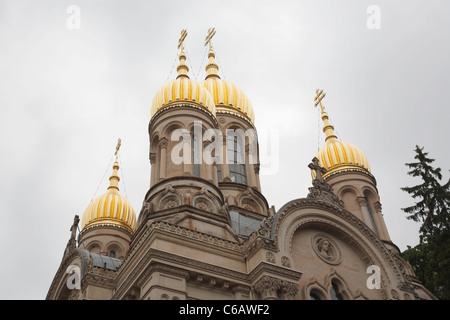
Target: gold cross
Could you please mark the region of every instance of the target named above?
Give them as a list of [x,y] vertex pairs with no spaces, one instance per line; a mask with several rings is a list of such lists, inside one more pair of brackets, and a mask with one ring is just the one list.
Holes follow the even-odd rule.
[[205,47],[209,42],[209,46],[210,50],[212,48],[212,44],[211,41],[216,32],[215,29],[216,28],[209,28],[208,33],[205,39],[205,45],[204,43]]
[[118,142],[116,146],[116,149],[115,154],[117,159],[119,149],[120,149],[121,144],[121,140],[119,137]]
[[186,29],[183,29],[181,32],[181,37],[180,35],[178,46],[178,50],[181,47],[182,48],[181,51],[185,50],[184,49],[184,41],[187,35],[188,34]]
[[324,108],[322,104],[322,100],[325,96],[327,94],[322,92],[324,91],[322,90],[317,89],[316,92],[316,96],[314,100],[315,102],[316,100],[315,106],[316,108],[319,103],[322,111],[323,112],[324,112]]

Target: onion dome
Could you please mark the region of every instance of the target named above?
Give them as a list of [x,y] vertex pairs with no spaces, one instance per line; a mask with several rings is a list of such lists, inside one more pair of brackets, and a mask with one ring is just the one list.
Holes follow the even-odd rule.
[[151,117],[161,110],[167,108],[172,107],[175,105],[186,104],[206,110],[214,116],[215,116],[216,112],[214,101],[209,91],[201,84],[189,78],[188,74],[189,68],[186,64],[186,55],[184,51],[184,47],[181,40],[179,47],[181,46],[181,51],[179,55],[179,64],[177,68],[178,75],[176,79],[165,83],[157,92],[153,100],[151,110]]
[[[324,123],[323,131],[325,134],[325,145],[319,149],[315,157],[319,159],[319,165],[328,171],[322,176],[325,178],[336,173],[346,171],[358,171],[370,174],[370,165],[364,153],[357,147],[349,143],[340,141],[334,133],[334,126],[329,121],[328,115],[325,111],[320,98],[318,102],[320,105],[322,110],[321,117]],[[312,175],[316,175],[314,171]]]
[[215,61],[215,55],[210,40],[209,42],[210,46],[208,56],[209,61],[205,69],[207,73],[205,80],[202,83],[208,90],[212,94],[216,108],[216,113],[230,113],[244,118],[254,124],[254,112],[250,101],[241,88],[228,81],[222,80],[218,74],[219,67]]
[[121,228],[133,233],[136,228],[136,214],[130,202],[119,194],[118,182],[120,181],[118,174],[119,165],[117,161],[117,151],[116,154],[116,160],[113,166],[113,173],[109,179],[110,183],[106,193],[96,198],[89,204],[84,213],[82,219],[82,231],[95,227],[106,226],[111,226]]

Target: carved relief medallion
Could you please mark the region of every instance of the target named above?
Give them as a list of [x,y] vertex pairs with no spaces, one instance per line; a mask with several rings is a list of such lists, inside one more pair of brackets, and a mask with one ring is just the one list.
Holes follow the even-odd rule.
[[312,236],[312,246],[315,252],[321,259],[330,264],[335,265],[339,264],[342,260],[342,258],[340,250],[336,243],[325,235],[319,233]]

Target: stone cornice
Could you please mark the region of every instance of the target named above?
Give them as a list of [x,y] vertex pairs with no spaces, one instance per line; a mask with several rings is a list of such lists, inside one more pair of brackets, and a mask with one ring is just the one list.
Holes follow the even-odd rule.
[[294,282],[298,282],[303,273],[295,270],[265,262],[260,262],[249,274],[249,280],[253,282],[258,279],[261,275],[266,274],[272,274],[278,276],[276,277],[281,277],[285,278]]
[[[149,249],[141,259],[137,265],[128,275],[126,279],[117,290],[112,299],[121,299],[127,291],[135,282],[139,280],[140,275],[147,269],[152,260],[158,261],[160,268],[165,263],[169,266],[173,265],[182,266],[186,269],[176,268],[178,273],[184,270],[196,270],[196,271],[210,274],[214,274],[223,278],[233,279],[233,280],[243,284],[248,283],[248,278],[247,274],[192,259],[154,249]],[[118,272],[121,272],[127,269],[126,266]]]
[[[194,181],[199,182],[206,185],[214,190],[220,197],[220,200],[223,204],[224,199],[221,191],[218,186],[211,182],[205,179],[198,177],[190,175],[191,176],[177,176],[164,179],[155,184],[149,189],[144,198],[146,202],[157,193],[161,191],[164,191],[166,186],[169,185],[173,181],[186,181],[186,183]],[[176,189],[180,185],[173,185],[172,188]]]
[[[150,119],[148,128],[150,134],[152,126],[157,125],[157,120],[164,114],[168,111],[176,109],[176,111],[185,110],[194,110],[199,111],[208,116],[212,123],[213,123],[216,128],[218,124],[217,121],[216,116],[212,114],[209,110],[195,102],[190,103],[177,101],[172,102],[167,104],[158,110]],[[179,117],[179,113],[176,114],[178,115],[174,115],[175,117]]]

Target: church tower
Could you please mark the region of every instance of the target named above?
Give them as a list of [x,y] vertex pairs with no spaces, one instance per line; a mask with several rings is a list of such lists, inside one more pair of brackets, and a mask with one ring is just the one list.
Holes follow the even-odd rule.
[[213,160],[215,156],[214,149],[209,151],[210,158],[204,157],[204,151],[209,143],[209,139],[204,139],[209,134],[213,137],[217,126],[216,109],[213,98],[208,90],[198,82],[189,78],[188,74],[189,68],[186,64],[186,54],[184,50],[184,41],[188,33],[183,29],[179,42],[179,62],[176,79],[165,83],[157,92],[152,102],[151,115],[149,126],[151,174],[151,186],[144,199],[144,204],[139,217],[138,226],[143,225],[148,219],[155,220],[161,220],[213,234],[220,234],[231,240],[235,240],[230,226],[228,214],[225,205],[225,200],[218,186],[217,169],[216,164]]
[[215,33],[214,29],[210,29],[205,40],[205,45],[209,45],[208,62],[205,68],[206,76],[202,83],[212,95],[216,110],[216,115],[219,132],[222,137],[221,160],[217,167],[218,185],[226,200],[232,221],[238,233],[247,236],[259,226],[259,221],[270,215],[267,201],[262,194],[259,175],[259,150],[257,132],[254,124],[255,116],[250,100],[241,88],[229,81],[222,80],[219,75],[219,67],[215,60],[215,54],[211,40]]
[[128,251],[132,236],[136,228],[136,217],[135,212],[130,202],[125,198],[120,195],[118,184],[120,180],[118,173],[119,168],[118,159],[118,153],[121,143],[120,138],[115,152],[116,158],[113,167],[113,172],[109,179],[110,183],[106,193],[92,200],[84,212],[82,219],[82,228],[78,238],[79,246],[85,248],[89,251],[97,254],[106,255],[115,258],[123,259]]
[[[258,227],[262,219],[269,214],[268,204],[261,192],[259,177],[258,143],[254,120],[253,108],[248,98],[240,88],[230,82],[222,80],[218,73],[219,68],[215,60],[215,53],[212,46],[212,38],[216,31],[211,28],[204,42],[209,48],[205,80],[201,83],[189,78],[184,43],[187,32],[183,29],[179,42],[179,62],[176,79],[166,83],[157,92],[153,100],[149,127],[150,143],[151,185],[138,221],[139,225],[149,218],[167,219],[180,222],[184,226],[194,225],[199,230],[208,230],[217,229],[216,234],[228,234],[230,226],[241,236],[247,236]],[[180,212],[179,207],[194,208],[199,214],[184,214]],[[216,225],[212,229],[208,221]],[[207,220],[198,217],[207,215]],[[228,235],[230,239],[234,236]]]
[[339,140],[334,131],[334,126],[330,123],[328,115],[321,101],[325,96],[322,90],[316,90],[315,106],[320,106],[321,110],[321,117],[324,123],[323,130],[325,134],[325,145],[319,149],[316,156],[319,160],[319,165],[327,170],[323,175],[324,180],[333,188],[333,192],[338,196],[344,208],[352,213],[365,223],[388,247],[397,251],[399,250],[392,242],[385,224],[381,208],[382,208],[375,178],[371,173],[369,163],[364,153],[357,147],[349,143]]

